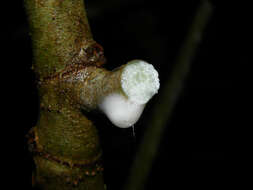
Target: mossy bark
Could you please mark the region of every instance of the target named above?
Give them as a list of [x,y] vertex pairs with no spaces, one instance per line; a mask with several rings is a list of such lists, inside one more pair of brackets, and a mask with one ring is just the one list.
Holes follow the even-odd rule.
[[32,130],[29,142],[32,150],[35,154],[34,159],[36,165],[36,169],[34,177],[35,185],[41,189],[46,190],[68,190],[72,189],[81,190],[100,190],[104,189],[101,159],[102,152],[99,144],[99,140],[96,128],[91,120],[82,114],[82,109],[89,111],[96,108],[99,101],[103,95],[115,90],[119,88],[118,79],[120,72],[110,72],[98,67],[100,67],[104,62],[103,50],[92,38],[84,6],[83,0],[25,0],[25,6],[30,26],[34,59],[33,67],[38,79],[38,88],[40,100],[40,115],[37,125]]

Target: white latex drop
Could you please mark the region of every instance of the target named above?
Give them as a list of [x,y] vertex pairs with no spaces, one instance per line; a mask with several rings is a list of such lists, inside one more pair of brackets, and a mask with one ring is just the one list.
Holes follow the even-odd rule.
[[157,93],[160,86],[159,82],[158,73],[151,64],[149,64],[141,60],[133,60],[126,65],[122,73],[121,80],[121,86],[123,91],[126,96],[118,93],[114,93],[107,96],[103,99],[99,105],[99,107],[107,116],[113,124],[121,128],[125,128],[133,126],[138,120],[142,113],[146,103],[151,99],[153,95]]
[[139,118],[145,106],[145,104],[137,104],[126,99],[123,95],[118,94],[114,93],[116,94],[111,94],[104,98],[102,102],[99,106],[100,108],[106,115],[113,124],[121,128],[126,128],[132,126]]

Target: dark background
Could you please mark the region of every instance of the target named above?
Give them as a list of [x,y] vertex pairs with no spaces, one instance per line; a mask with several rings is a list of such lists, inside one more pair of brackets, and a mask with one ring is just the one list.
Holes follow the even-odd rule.
[[[226,166],[231,157],[226,154],[230,143],[230,131],[235,129],[235,105],[237,99],[234,95],[239,91],[243,93],[242,87],[246,85],[249,75],[244,73],[249,63],[248,35],[249,17],[249,6],[242,3],[233,4],[229,1],[211,1],[213,5],[213,13],[209,23],[201,38],[202,42],[199,46],[190,71],[172,117],[164,131],[160,146],[145,189],[169,189],[174,186],[180,187],[185,185],[189,187],[199,187],[203,188],[213,186],[221,182],[224,186],[227,173]],[[106,68],[112,69],[133,59],[142,59],[153,64],[160,74],[161,90],[172,69],[173,65],[200,0],[180,0],[176,1],[112,0],[101,1],[97,0],[86,0],[86,7],[94,39],[104,47],[107,60]],[[31,171],[33,166],[31,157],[27,149],[25,135],[36,123],[38,115],[38,102],[36,88],[35,77],[31,69],[32,59],[31,43],[28,34],[28,27],[22,0],[1,5],[1,25],[0,40],[2,47],[1,53],[2,59],[1,63],[2,79],[4,88],[2,101],[8,105],[5,111],[8,117],[8,125],[2,125],[9,131],[1,133],[9,139],[3,142],[8,148],[3,156],[10,162],[6,175],[10,181],[9,186],[18,185],[30,190]],[[151,110],[159,97],[159,93],[150,101],[141,118],[135,126],[135,139],[131,129],[120,129],[115,127],[102,115],[96,115],[100,118],[97,124],[103,123],[103,127],[98,127],[104,152],[105,178],[109,190],[120,189],[123,185],[134,157],[137,148],[146,129],[145,127],[149,121]]]

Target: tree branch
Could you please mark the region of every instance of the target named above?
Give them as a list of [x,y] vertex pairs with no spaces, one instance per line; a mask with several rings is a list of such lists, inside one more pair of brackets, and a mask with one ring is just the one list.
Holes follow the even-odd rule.
[[33,47],[34,63],[34,70],[37,75],[40,104],[40,115],[37,124],[30,132],[29,139],[30,148],[33,153],[36,166],[36,171],[33,178],[37,188],[48,190],[63,190],[78,189],[100,190],[104,189],[101,159],[101,149],[96,128],[91,120],[82,114],[82,110],[88,111],[99,109],[106,114],[113,124],[119,127],[130,127],[138,120],[147,102],[157,91],[159,87],[158,74],[152,65],[140,60],[135,60],[112,71],[108,71],[100,67],[105,61],[102,47],[93,41],[84,7],[83,0],[25,0],[25,5],[30,26]]
[[30,27],[30,33],[32,38],[33,50],[35,65],[34,65],[36,73],[42,78],[50,76],[65,69],[66,66],[73,65],[84,60],[87,60],[90,52],[88,50],[95,42],[92,37],[85,9],[83,0],[25,0],[25,5]]

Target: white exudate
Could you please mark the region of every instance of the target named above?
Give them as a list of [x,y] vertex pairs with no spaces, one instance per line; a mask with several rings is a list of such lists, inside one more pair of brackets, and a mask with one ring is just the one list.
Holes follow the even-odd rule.
[[121,76],[121,85],[122,93],[113,93],[108,95],[100,102],[99,107],[105,114],[114,125],[121,128],[125,128],[133,126],[137,122],[141,115],[147,102],[157,93],[160,86],[158,75],[158,73],[151,64],[141,60],[134,60],[127,63],[127,65],[123,69]]

